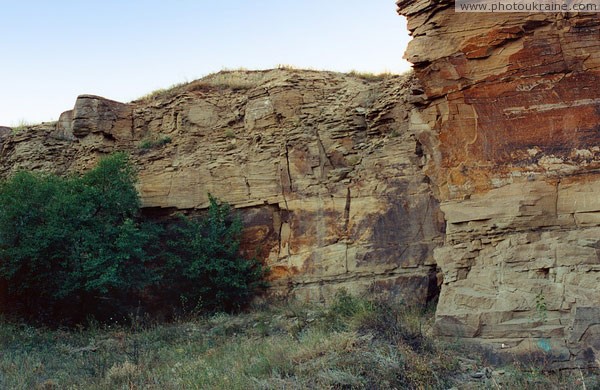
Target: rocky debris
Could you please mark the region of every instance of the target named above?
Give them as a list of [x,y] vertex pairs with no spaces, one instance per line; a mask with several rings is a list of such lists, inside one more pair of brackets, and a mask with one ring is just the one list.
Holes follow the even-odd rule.
[[476,338],[496,349],[519,353],[540,353],[556,367],[596,365],[600,351],[597,344],[600,294],[600,204],[598,200],[600,156],[600,100],[596,89],[600,78],[600,19],[597,14],[565,14],[483,13],[475,15],[455,12],[451,0],[399,0],[399,12],[407,16],[409,29],[414,37],[405,55],[414,65],[415,73],[427,98],[422,104],[411,111],[409,133],[414,133],[423,149],[426,171],[446,219],[445,245],[435,251],[434,260],[442,270],[444,279],[437,314],[436,328],[439,334],[451,337]]
[[116,150],[129,151],[139,168],[139,189],[147,214],[165,215],[178,210],[190,212],[207,208],[209,193],[241,210],[247,228],[244,234],[243,249],[250,255],[256,255],[272,267],[273,293],[308,300],[328,300],[340,287],[356,293],[367,289],[391,291],[406,301],[424,303],[435,295],[438,287],[433,252],[443,241],[443,221],[438,204],[421,169],[424,161],[418,143],[408,128],[409,98],[420,95],[411,76],[397,76],[375,81],[338,73],[294,70],[274,70],[257,72],[224,72],[127,104],[88,95],[78,97],[74,109],[63,113],[55,126],[30,129],[7,139],[1,154],[0,172],[5,175],[18,169],[39,169],[62,173],[81,171],[93,166],[99,157]]

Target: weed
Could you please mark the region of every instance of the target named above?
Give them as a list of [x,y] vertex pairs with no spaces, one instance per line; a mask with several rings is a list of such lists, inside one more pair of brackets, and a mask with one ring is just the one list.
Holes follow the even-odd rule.
[[373,309],[372,302],[362,298],[351,295],[343,288],[336,293],[334,300],[325,314],[323,319],[326,329],[340,331],[347,330],[351,327],[356,328],[356,322],[368,317],[373,313]]
[[547,323],[548,312],[547,305],[545,300],[545,296],[541,290],[540,293],[537,294],[535,298],[536,318],[543,323]]
[[141,374],[139,367],[133,364],[128,361],[124,361],[126,362],[120,364],[116,363],[107,371],[106,378],[107,384],[111,386],[120,386],[131,383]]
[[11,126],[12,132],[12,134],[16,134],[22,132],[26,130],[30,127],[34,125],[35,124],[24,119],[20,119],[17,124],[13,126]]
[[361,331],[366,332],[371,332],[393,344],[402,344],[406,345],[416,352],[433,352],[435,348],[431,339],[426,336],[423,331],[425,315],[422,308],[414,307],[410,307],[395,305],[386,300],[376,300],[373,305],[373,309],[374,315],[365,318],[361,326]]
[[156,148],[161,147],[172,142],[172,141],[171,137],[167,136],[163,136],[159,138],[147,138],[142,140],[139,145],[139,148],[143,150],[147,150]]

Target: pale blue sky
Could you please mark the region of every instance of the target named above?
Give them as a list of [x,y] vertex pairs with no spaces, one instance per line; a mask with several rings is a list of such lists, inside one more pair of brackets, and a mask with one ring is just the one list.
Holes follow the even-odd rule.
[[0,1],[0,48],[2,55],[0,70],[0,125],[15,125],[24,120],[30,122],[56,120],[62,111],[72,108],[78,94],[95,94],[123,102],[130,101],[158,88],[164,88],[176,83],[193,80],[225,68],[268,69],[280,64],[337,71],[403,72],[410,67],[402,58],[408,39],[405,20],[396,14],[395,0],[181,0],[172,2],[151,0]]

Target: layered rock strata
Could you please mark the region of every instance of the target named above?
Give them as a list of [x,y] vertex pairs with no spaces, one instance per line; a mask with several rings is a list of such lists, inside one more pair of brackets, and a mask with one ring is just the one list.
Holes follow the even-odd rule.
[[422,145],[426,158],[425,169],[446,219],[445,245],[435,251],[435,262],[441,267],[444,277],[436,318],[436,328],[439,334],[452,337],[475,338],[508,353],[528,351],[538,352],[555,365],[569,367],[594,364],[600,351],[600,147],[600,17],[596,14],[457,13],[451,0],[399,0],[399,12],[406,16],[413,38],[405,57],[411,61],[427,97],[426,104],[411,111],[410,128]]
[[274,293],[314,300],[325,300],[341,287],[354,291],[369,289],[389,291],[407,301],[424,303],[435,294],[437,282],[433,251],[443,240],[443,223],[438,203],[430,192],[428,180],[422,172],[423,157],[418,143],[408,128],[409,103],[420,99],[410,76],[396,77],[373,81],[354,76],[325,72],[275,70],[260,72],[224,72],[126,105],[88,94],[78,97],[73,110],[63,113],[56,124],[38,126],[1,139],[1,174],[7,175],[18,169],[46,170],[62,174],[87,170],[103,155],[116,150],[129,151],[139,168],[139,188],[146,214],[165,215],[176,211],[191,212],[208,207],[208,193],[241,209],[246,226],[242,247],[250,255],[256,255],[270,266]]

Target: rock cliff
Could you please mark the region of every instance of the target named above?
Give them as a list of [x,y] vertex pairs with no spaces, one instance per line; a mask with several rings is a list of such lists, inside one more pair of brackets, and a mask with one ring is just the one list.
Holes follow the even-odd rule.
[[79,96],[73,110],[63,113],[57,123],[35,126],[19,133],[0,128],[0,174],[5,176],[20,168],[66,173],[81,171],[93,165],[99,157],[116,150],[128,151],[139,168],[141,194],[146,214],[192,213],[208,206],[208,192],[240,209],[245,222],[244,251],[260,258],[272,268],[273,294],[325,301],[340,286],[355,291],[370,289],[390,291],[406,301],[425,303],[435,295],[442,280],[435,327],[439,335],[478,340],[505,354],[537,353],[557,368],[595,365],[600,348],[600,200],[600,98],[596,89],[600,79],[600,19],[597,14],[457,14],[450,0],[398,0],[399,12],[406,16],[413,39],[405,56],[414,64],[414,74],[377,79],[327,72],[284,70],[221,73],[126,104],[90,95]]
[[249,255],[256,255],[272,268],[273,293],[323,301],[341,286],[352,291],[371,289],[389,291],[408,301],[425,302],[437,293],[437,280],[432,250],[443,242],[443,219],[421,168],[424,160],[419,144],[407,127],[411,102],[422,99],[410,75],[379,79],[327,72],[288,70],[254,72],[224,72],[127,104],[89,95],[79,96],[73,110],[63,113],[56,124],[42,125],[0,139],[1,174],[6,175],[18,169],[46,170],[61,173],[82,171],[92,166],[99,157],[116,150],[129,151],[139,168],[139,188],[146,213],[164,215],[177,211],[190,212],[208,207],[208,193],[241,209],[246,226],[243,245]]
[[424,170],[429,178],[446,220],[445,244],[434,252],[434,261],[443,271],[443,284],[436,316],[436,328],[439,334],[454,337],[475,338],[508,353],[538,351],[557,367],[596,364],[600,346],[600,179],[600,96],[597,89],[600,81],[600,17],[596,14],[455,13],[453,2],[441,0],[401,0],[397,2],[401,14],[407,16],[409,28],[414,38],[404,56],[414,64],[415,73],[428,99],[423,105],[412,110],[409,129],[423,146],[426,160]]

